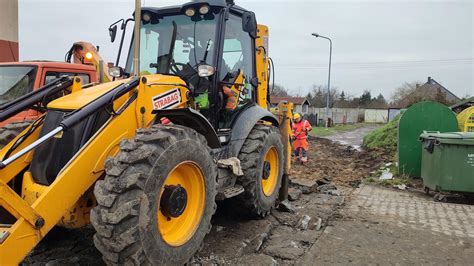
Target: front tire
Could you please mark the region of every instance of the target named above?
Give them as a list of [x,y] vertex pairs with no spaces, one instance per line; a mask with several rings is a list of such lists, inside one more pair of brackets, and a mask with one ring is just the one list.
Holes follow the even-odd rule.
[[170,126],[156,125],[149,129],[139,129],[135,140],[125,141],[121,144],[121,152],[114,158],[107,162],[105,179],[96,182],[95,193],[99,205],[91,212],[91,221],[97,232],[94,237],[94,242],[108,264],[151,264],[168,265],[183,264],[190,260],[201,245],[205,236],[211,229],[211,218],[215,211],[217,166],[212,158],[204,137],[192,129],[174,125]]
[[256,125],[251,131],[244,143],[239,155],[244,176],[237,178],[237,184],[242,185],[245,191],[234,199],[236,201],[238,209],[245,215],[261,217],[265,217],[276,204],[280,190],[283,172],[284,157],[283,146],[280,134],[277,127],[264,125]]

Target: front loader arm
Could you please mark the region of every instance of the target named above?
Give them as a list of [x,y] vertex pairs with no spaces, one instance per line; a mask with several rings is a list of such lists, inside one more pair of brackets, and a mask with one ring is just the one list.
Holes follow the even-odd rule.
[[[135,101],[130,104],[119,114],[110,119],[90,140],[76,155],[72,161],[60,172],[53,183],[47,187],[41,195],[31,206],[30,215],[32,213],[36,214],[44,221],[44,225],[39,228],[32,225],[25,217],[20,214],[17,221],[10,227],[0,227],[0,235],[7,236],[2,239],[0,237],[0,264],[4,265],[18,264],[58,222],[67,209],[74,205],[77,201],[104,173],[104,167],[107,157],[115,155],[118,151],[120,142],[124,139],[129,139],[133,137],[137,128],[139,127],[135,112],[137,101]],[[4,169],[8,169],[13,163]],[[120,97],[118,94],[113,97]],[[0,194],[0,198],[5,195]],[[22,207],[17,205],[16,208]]]

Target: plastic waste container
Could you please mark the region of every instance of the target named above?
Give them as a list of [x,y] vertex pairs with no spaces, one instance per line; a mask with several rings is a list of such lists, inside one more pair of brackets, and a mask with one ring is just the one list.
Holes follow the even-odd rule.
[[320,118],[318,120],[318,127],[325,127],[325,124],[324,119]]
[[470,132],[436,133],[430,132],[426,132],[420,135],[420,141],[422,141],[421,174],[425,188],[429,188],[431,190],[449,192],[474,192],[474,133]]

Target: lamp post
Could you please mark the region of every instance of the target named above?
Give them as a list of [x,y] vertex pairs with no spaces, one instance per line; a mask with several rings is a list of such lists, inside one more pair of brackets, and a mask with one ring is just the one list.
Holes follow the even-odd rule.
[[328,79],[327,95],[326,100],[326,113],[327,117],[326,122],[326,127],[330,126],[329,125],[329,106],[330,88],[331,72],[331,68],[332,50],[332,40],[328,37],[320,35],[316,33],[312,33],[312,36],[321,38],[329,40],[330,44],[329,64]]

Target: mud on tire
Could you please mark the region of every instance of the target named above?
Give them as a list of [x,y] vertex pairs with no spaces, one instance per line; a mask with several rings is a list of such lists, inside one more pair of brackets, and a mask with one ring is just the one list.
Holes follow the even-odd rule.
[[[284,159],[283,146],[278,128],[273,126],[261,125],[256,125],[252,130],[244,143],[239,155],[244,176],[238,178],[236,182],[244,187],[245,192],[233,199],[237,211],[245,215],[252,217],[266,217],[275,205],[277,201],[282,180]],[[277,148],[278,156],[278,177],[276,185],[271,195],[265,195],[263,191],[262,184],[264,161],[265,156],[271,147]]]
[[[116,157],[107,161],[106,166],[106,175],[104,179],[97,181],[94,192],[99,205],[91,211],[91,221],[97,232],[94,237],[94,242],[96,246],[103,255],[104,261],[108,264],[129,264],[140,265],[145,264],[172,265],[183,264],[190,260],[201,245],[205,235],[210,231],[211,225],[210,220],[215,211],[216,181],[217,175],[216,164],[211,157],[209,148],[204,137],[192,129],[174,125],[170,126],[156,125],[149,129],[139,129],[134,140],[121,142],[121,151]],[[168,174],[179,164],[185,161],[191,161],[201,169],[205,183],[205,203],[202,217],[194,232],[187,242],[179,246],[168,245],[158,229],[158,223],[157,214],[160,210],[160,193]]]

